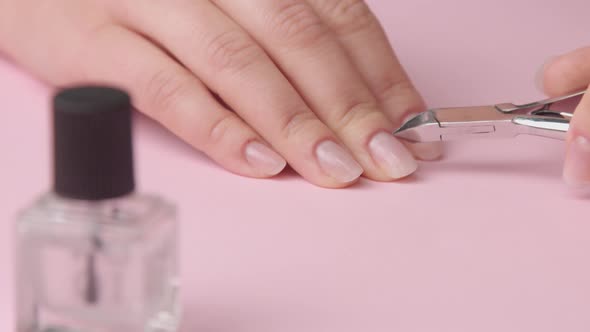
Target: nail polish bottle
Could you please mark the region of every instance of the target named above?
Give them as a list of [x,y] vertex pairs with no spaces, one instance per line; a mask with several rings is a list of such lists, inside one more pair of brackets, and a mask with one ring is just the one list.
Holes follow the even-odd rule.
[[85,86],[65,89],[56,94],[53,103],[53,145],[54,149],[53,190],[43,195],[20,213],[16,223],[16,296],[16,332],[175,332],[180,318],[177,267],[177,225],[174,206],[159,196],[136,193],[133,169],[131,119],[131,104],[129,96],[123,91],[108,87]]

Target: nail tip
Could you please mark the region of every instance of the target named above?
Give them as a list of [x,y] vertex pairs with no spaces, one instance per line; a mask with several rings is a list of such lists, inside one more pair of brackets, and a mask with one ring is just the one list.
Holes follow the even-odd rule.
[[269,172],[269,176],[275,176],[283,172],[287,166],[287,162],[285,161],[279,165],[277,165],[277,167]]
[[590,140],[583,136],[578,135],[571,140],[568,148],[567,155],[563,170],[562,176],[563,180],[572,192],[582,193],[586,195],[590,194]]
[[405,178],[415,173],[418,169],[418,164],[415,160],[414,162],[410,163],[407,164],[402,167],[400,167],[393,171],[390,175],[394,180],[397,180]]
[[436,161],[442,159],[444,153],[442,149],[443,148],[434,148],[430,149],[424,150],[414,152],[416,158],[417,158],[424,161]]
[[444,145],[440,142],[431,142],[429,143],[406,143],[406,145],[415,157],[421,160],[426,161],[433,161],[441,159],[444,153]]
[[316,156],[319,162],[320,167],[326,174],[339,183],[344,184],[352,183],[360,177],[364,173],[364,169],[362,167],[343,147],[332,141],[328,140],[318,145],[316,149]]
[[547,69],[557,57],[553,56],[548,58],[547,58],[542,65],[538,68],[536,72],[535,71],[534,82],[535,86],[539,92],[544,93],[545,93],[545,88],[544,79],[545,73]]
[[356,181],[363,175],[364,171],[359,164],[359,169],[354,171],[353,173],[351,170],[351,176],[347,178],[343,178],[339,179],[338,180],[345,184],[352,183]]
[[268,176],[274,176],[283,171],[287,164],[286,160],[272,149],[261,143],[257,142],[252,142],[246,147],[245,156],[246,154],[246,159],[251,166],[257,169],[259,173]]
[[381,169],[384,175],[394,180],[406,177],[415,172],[418,166],[417,162],[410,151],[403,143],[395,137],[387,133],[383,132],[375,135],[369,144],[372,156]]

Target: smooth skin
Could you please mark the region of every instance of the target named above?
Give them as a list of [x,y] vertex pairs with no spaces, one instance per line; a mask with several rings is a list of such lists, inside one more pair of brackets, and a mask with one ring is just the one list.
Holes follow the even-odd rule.
[[[266,178],[280,173],[288,164],[310,182],[323,187],[338,188],[352,184],[362,175],[378,181],[390,181],[409,176],[418,167],[414,157],[431,160],[441,156],[441,145],[408,145],[397,140],[390,134],[407,116],[424,110],[424,103],[397,59],[381,26],[364,1],[359,0],[0,0],[0,51],[51,85],[60,86],[88,83],[116,85],[129,91],[137,108],[230,171],[249,177]],[[583,79],[561,76],[560,65],[550,67],[545,80],[550,93],[568,89]],[[589,131],[590,107],[583,106],[573,125]],[[574,134],[569,142],[580,142]]]
[[[563,175],[566,182],[575,189],[581,189],[584,195],[590,193],[590,94],[586,93],[581,102],[575,110],[567,141],[567,152]],[[552,59],[545,64],[541,81],[543,90],[550,96],[557,96],[590,88],[590,47],[584,47]]]
[[[104,83],[125,88],[132,95],[136,107],[230,171],[250,177],[271,177],[282,171],[287,163],[307,180],[319,186],[338,188],[353,184],[362,174],[374,180],[389,181],[405,177],[416,170],[417,164],[409,150],[390,134],[403,118],[424,109],[424,103],[400,65],[381,27],[367,5],[357,0],[0,0],[0,50],[42,79],[56,86],[66,86],[81,83]],[[413,149],[416,156],[432,159],[441,155],[439,146],[420,146]]]

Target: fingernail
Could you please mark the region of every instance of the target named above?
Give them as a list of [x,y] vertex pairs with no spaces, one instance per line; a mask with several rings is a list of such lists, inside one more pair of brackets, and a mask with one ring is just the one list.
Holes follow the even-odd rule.
[[426,161],[433,161],[437,160],[441,158],[443,154],[443,144],[439,142],[435,142],[431,143],[418,143],[410,144],[410,148],[412,151],[415,157],[421,160]]
[[348,183],[353,181],[362,175],[363,169],[346,150],[334,142],[332,141],[324,141],[317,146],[316,151],[316,156],[320,166],[324,172],[336,180],[342,183]]
[[247,161],[255,168],[266,175],[273,176],[279,174],[286,166],[286,161],[278,154],[270,148],[261,143],[253,141],[246,146],[245,153]]
[[586,190],[590,188],[590,141],[588,138],[581,136],[576,136],[570,143],[568,149],[564,169],[563,178],[568,185],[574,189],[579,190],[581,189]]
[[369,148],[374,159],[387,174],[393,179],[397,179],[405,177],[415,172],[418,166],[411,154],[403,144],[389,133],[380,132],[373,137],[369,144]]
[[537,70],[535,74],[534,80],[536,88],[539,90],[537,91],[544,93],[544,75],[545,71],[548,67],[557,57],[553,56],[548,58],[547,58],[542,65]]

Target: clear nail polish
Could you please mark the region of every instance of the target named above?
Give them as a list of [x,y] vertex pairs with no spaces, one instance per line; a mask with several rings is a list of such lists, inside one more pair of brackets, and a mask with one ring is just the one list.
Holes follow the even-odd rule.
[[81,87],[61,91],[54,100],[54,189],[43,195],[20,213],[16,225],[17,246],[16,251],[16,312],[17,332],[176,332],[180,317],[177,256],[177,225],[174,206],[159,196],[135,193],[132,154],[130,100],[124,92],[115,89],[96,87]]
[[415,160],[403,144],[390,134],[385,132],[379,132],[370,140],[369,147],[374,159],[381,167],[391,179],[398,179],[403,178],[415,172],[418,166]]
[[258,142],[252,141],[246,147],[245,152],[246,158],[250,164],[266,175],[273,176],[279,174],[287,165],[286,161],[279,155],[270,148]]
[[330,176],[340,183],[349,183],[359,178],[363,172],[362,168],[346,150],[333,141],[328,140],[319,144],[316,149],[316,156],[319,164],[326,174]]

